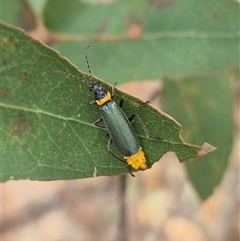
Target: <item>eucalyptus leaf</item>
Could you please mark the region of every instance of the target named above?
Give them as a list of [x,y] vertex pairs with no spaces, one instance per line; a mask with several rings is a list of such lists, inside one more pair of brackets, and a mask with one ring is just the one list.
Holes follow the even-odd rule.
[[[107,148],[108,139],[106,130],[93,124],[99,117],[98,107],[89,105],[93,98],[87,84],[72,78],[68,78],[64,75],[53,74],[54,69],[77,76],[86,82],[90,80],[90,76],[82,72],[55,51],[28,36],[20,30],[1,23],[1,44],[2,48],[1,61],[1,84],[0,88],[1,98],[0,108],[1,112],[1,181],[24,179],[39,180],[53,180],[82,178],[95,176],[116,175],[128,172],[128,166],[109,155]],[[143,102],[116,89],[114,97],[117,102],[123,98],[125,102],[123,109],[127,116],[138,114],[148,129],[151,136],[161,137],[157,142],[148,138],[137,120],[132,124],[139,138],[147,160],[147,164],[149,168],[168,151],[174,151],[181,162],[194,159],[215,149],[207,143],[202,146],[191,145],[184,142],[180,136],[181,126],[172,118],[166,114],[155,109],[151,106],[136,107],[133,103],[139,105]],[[103,86],[111,90],[111,86],[99,80]],[[115,154],[119,155],[116,149],[112,149]]]

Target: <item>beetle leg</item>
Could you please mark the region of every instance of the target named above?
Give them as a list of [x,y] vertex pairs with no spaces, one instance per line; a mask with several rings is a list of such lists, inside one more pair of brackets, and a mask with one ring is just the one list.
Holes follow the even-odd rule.
[[119,103],[120,108],[122,108],[122,107],[124,103],[124,99],[121,99]]
[[[131,122],[132,121],[136,118],[138,118],[138,120],[139,120],[142,127],[145,133],[148,138],[154,140],[158,140],[162,138],[158,137],[151,137],[147,128],[144,123],[138,115],[134,114],[133,115],[129,117],[129,121]],[[119,103],[120,108],[122,108],[122,107],[124,103],[124,99],[121,99]],[[150,102],[148,101],[145,102],[137,106],[138,107],[142,107]]]
[[113,86],[112,84],[112,92],[111,96],[113,99],[115,92],[115,86],[118,84],[116,83],[115,82]]
[[98,124],[102,122],[103,122],[103,118],[101,117],[95,121],[94,124],[95,125],[102,128],[106,129],[106,127]]
[[90,105],[96,104],[96,101],[95,100],[91,100],[93,101],[89,102],[89,106]]
[[158,137],[154,137],[150,136],[149,132],[147,128],[144,123],[138,115],[134,114],[133,115],[129,117],[129,121],[131,122],[132,121],[136,118],[138,118],[139,121],[145,133],[148,138],[154,140],[158,140],[162,138]]
[[109,153],[110,152],[111,152],[112,143],[113,143],[112,139],[110,137],[109,139],[107,147]]
[[[126,100],[129,102],[134,106],[138,108],[140,108],[144,106],[149,103],[151,102],[149,101],[145,101],[144,103],[138,104],[133,101],[129,100]],[[120,101],[119,105],[122,109],[123,104],[125,100],[122,98]]]
[[95,121],[94,124],[94,125],[99,126],[98,124],[102,122],[103,120],[103,118],[101,117]]
[[110,138],[108,142],[107,148],[109,153],[117,159],[126,164],[127,164],[127,162],[121,159],[117,156],[111,151],[113,142],[111,138]]
[[136,176],[132,173],[132,172],[129,165],[128,166],[127,162],[121,159],[112,152],[111,149],[113,142],[111,138],[110,138],[108,142],[107,148],[109,153],[118,160],[126,164],[127,164],[129,172],[133,178],[134,177]]

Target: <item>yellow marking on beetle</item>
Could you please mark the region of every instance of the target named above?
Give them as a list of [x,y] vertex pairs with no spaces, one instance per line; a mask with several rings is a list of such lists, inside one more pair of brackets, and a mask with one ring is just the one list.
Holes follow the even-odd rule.
[[100,100],[96,100],[96,103],[100,106],[107,102],[107,101],[111,100],[111,95],[108,91],[107,94],[104,98]]
[[141,146],[137,153],[134,154],[128,157],[124,156],[124,159],[126,159],[128,164],[129,165],[131,165],[134,169],[138,170],[136,169],[147,169],[146,160],[144,155],[145,155],[143,151],[140,149],[142,149]]

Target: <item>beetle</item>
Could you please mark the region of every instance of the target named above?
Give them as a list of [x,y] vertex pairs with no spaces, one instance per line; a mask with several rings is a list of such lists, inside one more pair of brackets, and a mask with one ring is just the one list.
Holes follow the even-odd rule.
[[[129,172],[132,176],[134,176],[130,168],[130,166],[137,170],[142,170],[147,169],[145,154],[141,146],[138,138],[130,122],[136,118],[138,118],[143,129],[148,137],[157,141],[159,138],[150,137],[147,129],[142,121],[139,116],[134,114],[128,119],[122,109],[123,99],[120,100],[119,106],[113,98],[116,84],[113,85],[112,90],[112,94],[107,90],[103,87],[99,81],[93,79],[89,64],[87,55],[87,51],[90,46],[86,47],[86,61],[91,81],[87,82],[89,89],[93,94],[94,100],[89,103],[90,105],[97,104],[101,115],[101,117],[93,123],[97,126],[99,126],[99,123],[104,122],[106,128],[109,136],[110,137],[108,143],[107,148],[109,153],[117,159],[123,162],[128,164]],[[119,153],[123,155],[123,160],[114,154],[111,149],[113,143]],[[65,75],[68,77],[70,76],[79,80],[84,81],[74,75],[66,73],[58,70],[54,73],[60,73]],[[140,106],[144,105],[148,103],[148,101],[140,105]]]
[[[122,161],[124,161],[111,152],[111,146],[113,143],[117,150],[122,154],[128,165],[132,166],[135,170],[142,169],[147,169],[146,160],[143,152],[138,138],[130,122],[132,120],[137,116],[133,115],[128,119],[123,111],[121,107],[123,103],[123,101],[118,105],[111,94],[97,81],[89,82],[89,89],[93,92],[94,96],[94,101],[89,103],[92,104],[96,103],[99,106],[99,110],[102,116],[93,124],[97,125],[103,121],[110,137],[108,144],[108,152],[116,158]],[[131,175],[133,175],[131,172],[130,170]]]

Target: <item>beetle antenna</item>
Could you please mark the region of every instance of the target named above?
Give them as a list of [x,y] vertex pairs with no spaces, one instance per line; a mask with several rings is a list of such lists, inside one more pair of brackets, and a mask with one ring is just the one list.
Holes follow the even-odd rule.
[[[82,79],[81,78],[66,72],[58,70],[54,70],[49,73],[54,74],[60,74],[66,76],[68,78],[72,78],[78,80],[79,80],[84,83],[86,83],[86,81]],[[85,55],[88,71],[91,79],[92,75],[89,62],[88,59],[88,50],[90,46],[91,45],[87,46],[86,50],[85,51]]]
[[78,80],[85,83],[85,80],[81,79],[81,78],[69,73],[62,71],[58,70],[54,70],[49,73],[51,74],[60,74],[66,76],[68,78],[70,78]]
[[85,56],[88,70],[89,74],[92,75],[89,62],[88,59],[88,50],[90,46],[91,45],[88,45],[85,51]]

